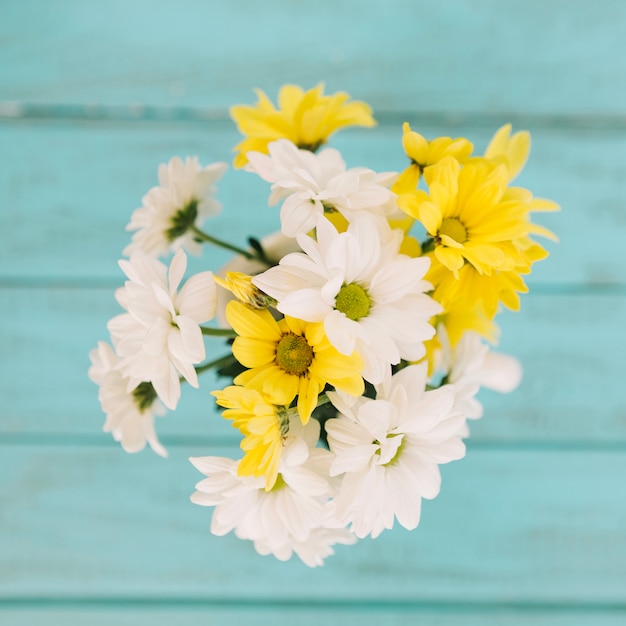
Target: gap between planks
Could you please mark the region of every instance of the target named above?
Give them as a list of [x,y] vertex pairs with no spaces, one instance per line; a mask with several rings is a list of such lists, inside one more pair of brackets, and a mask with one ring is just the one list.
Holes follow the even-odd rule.
[[[0,101],[0,121],[29,121],[34,120],[108,122],[155,122],[200,123],[217,127],[229,127],[233,125],[227,109],[217,108],[152,106],[139,104],[127,105],[86,105],[66,103],[46,104],[15,101]],[[626,130],[626,114],[555,114],[535,113],[460,111],[456,112],[434,111],[402,111],[380,110],[374,113],[379,126],[397,126],[409,119],[424,125],[440,125],[452,128],[492,128],[495,120],[505,120],[517,127],[531,127],[535,129],[585,130]]]

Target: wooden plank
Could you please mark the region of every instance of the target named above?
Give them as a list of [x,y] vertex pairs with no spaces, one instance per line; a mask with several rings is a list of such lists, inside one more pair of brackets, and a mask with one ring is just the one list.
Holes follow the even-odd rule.
[[[0,189],[4,190],[0,210],[0,280],[41,282],[75,279],[88,286],[94,280],[118,281],[121,275],[116,262],[130,238],[124,228],[145,192],[156,183],[157,165],[176,155],[198,154],[204,163],[230,159],[230,152],[238,137],[230,126],[206,126],[201,124],[101,123],[70,125],[63,123],[0,123]],[[533,190],[536,195],[559,201],[563,207],[562,213],[537,215],[537,221],[559,233],[561,244],[545,243],[553,256],[537,265],[528,280],[529,284],[625,284],[626,258],[620,251],[626,232],[624,217],[622,181],[626,179],[626,135],[620,133],[539,129],[534,134],[534,152],[518,183]],[[279,228],[278,208],[267,208],[268,185],[250,173],[230,170],[219,185],[218,198],[225,206],[223,214],[205,224],[207,229],[234,243],[245,245],[248,234],[262,236]],[[403,169],[407,162],[400,144],[400,128],[385,127],[369,131],[348,131],[336,141],[350,166],[363,165],[382,171]],[[430,138],[444,133],[465,134],[473,138],[478,150],[483,150],[493,130],[504,119],[494,119],[490,128],[448,128],[415,126]],[[195,262],[194,269],[218,268],[230,255],[207,250],[202,261]],[[602,155],[600,162],[589,159],[592,154]]]
[[65,626],[134,626],[148,623],[154,626],[169,626],[174,623],[181,623],[187,626],[247,626],[251,623],[280,625],[297,623],[303,626],[317,626],[321,624],[348,626],[377,626],[383,622],[386,626],[403,626],[416,623],[431,626],[457,626],[461,623],[465,626],[528,626],[529,622],[536,626],[623,626],[626,616],[625,612],[600,609],[582,613],[575,610],[511,610],[496,608],[491,611],[478,611],[466,608],[456,611],[444,610],[401,610],[392,608],[376,611],[370,607],[360,608],[355,606],[321,609],[317,606],[305,606],[293,608],[261,608],[257,607],[224,609],[216,608],[208,609],[191,607],[150,609],[136,608],[122,608],[106,603],[99,608],[89,609],[30,609],[0,610],[0,622],[16,626],[53,626],[57,624]]
[[592,5],[582,0],[517,0],[505,3],[494,0],[460,0],[436,4],[423,0],[370,1],[355,8],[353,3],[324,0],[311,4],[286,5],[279,0],[260,4],[247,0],[216,4],[185,0],[174,5],[140,1],[112,0],[105,5],[75,0],[57,2],[53,11],[37,0],[24,1],[4,5],[0,29],[2,55],[0,100],[46,102],[173,105],[223,107],[250,100],[250,88],[260,86],[274,94],[280,84],[291,81],[311,86],[324,79],[332,90],[345,89],[381,110],[474,111],[514,111],[542,113],[624,114],[626,58],[614,51],[622,49],[626,7],[618,0],[607,0]]
[[2,532],[0,536],[0,597],[23,601],[54,597],[57,602],[139,599],[149,605],[150,599],[173,598],[180,602],[263,603],[364,602],[388,607],[428,603],[527,606],[588,607],[624,607],[626,600],[626,509],[621,495],[626,471],[626,457],[620,452],[561,452],[470,449],[466,460],[443,467],[443,489],[438,499],[425,503],[420,528],[411,533],[399,528],[351,547],[341,546],[321,570],[310,570],[295,560],[285,563],[256,555],[250,545],[231,536],[220,538],[209,535],[210,510],[190,504],[188,498],[199,475],[186,459],[191,454],[236,454],[235,448],[179,447],[168,461],[152,455],[128,456],[117,450],[73,447],[8,446],[2,449],[3,482],[0,486]]
[[[522,312],[503,314],[501,350],[514,355],[521,360],[526,374],[521,387],[509,396],[487,391],[481,393],[485,408],[485,418],[471,424],[473,436],[480,441],[626,442],[626,410],[620,378],[626,341],[622,328],[626,313],[626,296],[604,294],[552,295],[531,293],[523,299]],[[0,396],[7,399],[0,414],[0,432],[17,434],[96,435],[100,431],[103,418],[97,400],[97,387],[87,379],[88,353],[100,340],[107,340],[106,321],[120,311],[110,289],[51,289],[3,288],[0,292]],[[198,391],[185,385],[177,413],[158,420],[157,427],[166,442],[168,436],[235,437],[237,433],[216,412],[209,391],[227,384],[226,380],[217,381],[207,372]],[[220,340],[213,340],[208,349],[212,359],[227,353]],[[101,441],[106,444],[110,435],[103,435]],[[600,310],[603,323],[597,323]]]

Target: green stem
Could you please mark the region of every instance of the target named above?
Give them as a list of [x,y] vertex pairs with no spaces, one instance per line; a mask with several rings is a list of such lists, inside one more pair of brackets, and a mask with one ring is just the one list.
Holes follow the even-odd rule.
[[330,398],[325,394],[327,393],[322,393],[318,398],[316,408],[324,405],[330,403]]
[[436,242],[435,238],[432,238],[432,237],[425,240],[421,247],[422,251],[422,255],[423,254],[430,252],[434,250],[436,246]]
[[258,254],[223,241],[208,234],[198,228],[194,224],[188,229],[193,232],[197,239],[210,243],[229,250],[245,257],[250,260],[258,260],[264,262],[266,261],[260,258]]
[[203,335],[207,336],[224,337],[235,337],[237,336],[234,330],[230,329],[218,329],[206,327],[200,327]]
[[231,354],[227,355],[217,359],[195,367],[196,373],[200,374],[205,371],[209,370],[213,368],[218,368],[222,366],[228,365],[235,362],[235,357]]

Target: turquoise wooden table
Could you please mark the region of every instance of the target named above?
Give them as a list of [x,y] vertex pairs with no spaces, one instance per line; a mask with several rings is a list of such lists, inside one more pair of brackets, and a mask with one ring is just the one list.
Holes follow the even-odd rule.
[[[135,0],[37,2],[24,0],[0,5],[0,624],[9,626],[143,624],[375,624],[609,626],[626,624],[626,395],[624,388],[626,301],[626,6],[623,2],[456,0],[444,3],[417,1],[295,3],[286,0],[159,3]],[[401,170],[406,165],[399,146],[403,120],[425,135],[468,136],[482,150],[496,127],[508,121],[533,133],[532,156],[518,183],[560,203],[564,210],[541,220],[562,238],[532,273],[520,314],[503,314],[501,349],[520,358],[526,375],[514,395],[482,394],[486,417],[473,425],[466,459],[444,467],[441,496],[426,505],[417,531],[392,530],[376,540],[338,549],[322,568],[311,570],[295,560],[285,563],[257,555],[248,543],[209,534],[210,511],[188,501],[199,473],[186,460],[192,455],[237,454],[238,438],[201,391],[186,389],[177,415],[159,423],[159,433],[171,456],[166,461],[148,451],[128,456],[103,432],[96,387],[87,379],[88,351],[106,337],[105,322],[118,311],[112,292],[124,279],[115,262],[129,239],[123,228],[147,189],[156,183],[156,167],[174,155],[198,155],[203,163],[226,160],[239,137],[226,112],[231,103],[253,103],[256,85],[273,96],[286,81],[311,87],[319,82],[372,104],[379,126],[345,131],[334,142],[351,166]],[[213,224],[218,233],[242,245],[250,231],[261,235],[277,228],[276,212],[266,208],[266,184],[231,168],[219,187],[225,211]],[[219,267],[229,255],[207,251],[192,269]]]

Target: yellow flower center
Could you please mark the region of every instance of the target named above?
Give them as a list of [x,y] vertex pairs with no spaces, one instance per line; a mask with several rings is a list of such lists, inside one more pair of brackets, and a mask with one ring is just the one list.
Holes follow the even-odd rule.
[[358,320],[368,315],[372,303],[365,289],[359,285],[354,283],[342,286],[336,297],[335,309],[343,313],[351,320]]
[[445,235],[462,244],[467,241],[467,230],[461,221],[457,218],[444,218],[439,229],[439,235]]
[[314,353],[312,348],[308,343],[305,337],[289,333],[282,336],[278,342],[276,349],[276,364],[289,374],[300,376],[306,373],[313,360]]

